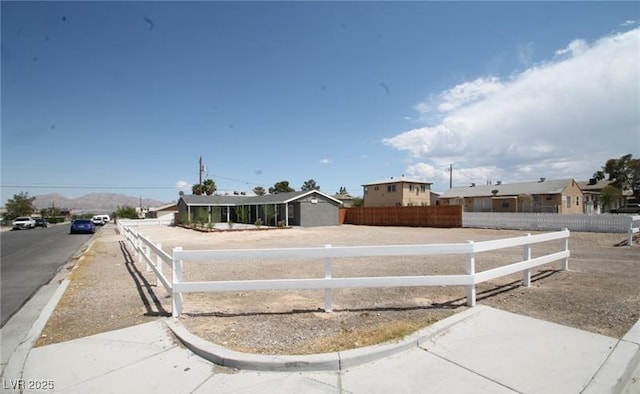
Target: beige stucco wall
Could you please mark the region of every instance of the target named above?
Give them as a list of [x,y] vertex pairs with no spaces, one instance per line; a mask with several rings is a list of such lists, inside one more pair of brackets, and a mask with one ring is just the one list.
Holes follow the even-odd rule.
[[[431,193],[429,184],[399,181],[394,183],[389,183],[366,185],[364,193],[364,203],[365,207],[375,207],[412,206],[427,206],[431,205]],[[389,187],[395,184],[395,191],[389,191]],[[425,186],[423,192],[421,186]]]

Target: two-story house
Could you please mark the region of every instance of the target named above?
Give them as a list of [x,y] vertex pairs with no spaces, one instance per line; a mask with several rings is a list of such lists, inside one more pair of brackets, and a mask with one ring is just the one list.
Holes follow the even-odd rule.
[[363,198],[365,207],[385,207],[408,206],[424,206],[435,205],[432,195],[431,188],[432,183],[419,180],[406,178],[402,176],[397,178],[391,177],[391,178],[363,185]]

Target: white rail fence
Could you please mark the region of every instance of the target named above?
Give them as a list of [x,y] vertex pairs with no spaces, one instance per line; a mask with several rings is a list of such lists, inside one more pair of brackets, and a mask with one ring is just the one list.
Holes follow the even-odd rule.
[[552,231],[566,228],[571,231],[586,232],[621,233],[627,233],[630,246],[632,243],[632,235],[639,232],[640,222],[640,216],[635,216],[620,214],[600,214],[596,215],[574,214],[540,213],[509,213],[487,212],[463,212],[463,227],[474,228],[484,228],[507,229],[538,231]]
[[[120,223],[121,232],[128,241],[140,261],[144,261],[157,278],[157,285],[162,284],[172,295],[172,316],[181,316],[183,308],[183,293],[199,292],[314,289],[324,289],[324,309],[329,313],[332,309],[332,289],[347,288],[407,287],[416,286],[462,286],[466,288],[467,306],[476,305],[476,284],[519,272],[523,273],[523,286],[530,286],[532,268],[561,260],[561,270],[568,270],[569,249],[568,244],[570,233],[567,229],[556,232],[487,241],[444,244],[370,246],[323,247],[307,248],[192,250],[184,250],[180,247],[173,248],[172,256],[163,251],[160,244],[153,244],[149,239]],[[251,259],[296,259],[301,258],[320,259],[324,261],[324,278],[309,279],[230,280],[191,282],[183,280],[185,263],[192,261],[227,261]],[[335,259],[356,257],[391,256],[413,256],[418,255],[465,255],[464,273],[453,275],[354,277],[333,278],[331,265]],[[475,257],[477,253],[519,246],[523,247],[522,260],[506,265],[476,273]],[[532,258],[532,245],[555,240],[561,240],[562,247],[560,251]],[[163,274],[163,264],[171,266],[173,276],[169,279]]]

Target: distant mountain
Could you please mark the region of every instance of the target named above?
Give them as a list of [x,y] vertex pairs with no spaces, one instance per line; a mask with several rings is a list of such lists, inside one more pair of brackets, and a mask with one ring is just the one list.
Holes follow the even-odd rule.
[[148,208],[160,207],[167,204],[167,203],[151,199],[143,199],[140,202],[140,198],[113,193],[92,193],[79,197],[71,198],[56,194],[39,195],[35,196],[34,206],[39,210],[52,207],[52,205],[60,209],[67,209],[77,213],[93,213],[100,214],[104,213],[109,214],[117,210],[118,206],[128,206]]

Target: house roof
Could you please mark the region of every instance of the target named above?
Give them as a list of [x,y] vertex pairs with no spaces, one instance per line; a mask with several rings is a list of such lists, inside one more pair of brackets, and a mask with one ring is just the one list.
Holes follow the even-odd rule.
[[614,180],[603,179],[603,180],[598,181],[594,182],[588,181],[582,181],[578,182],[579,187],[584,191],[598,191],[598,192],[605,188],[607,186],[615,182]]
[[174,202],[159,207],[151,208],[148,210],[153,212],[157,211],[172,210],[177,210],[177,204],[178,203]]
[[402,182],[411,183],[424,184],[431,185],[432,183],[420,180],[415,179],[405,178],[404,175],[400,177],[392,177],[382,180],[370,183],[364,184],[361,186],[367,186],[383,184],[395,183]]
[[311,190],[309,191],[300,191],[284,193],[268,194],[260,196],[242,196],[234,195],[224,196],[214,195],[210,196],[202,195],[184,195],[180,198],[188,205],[193,206],[226,206],[249,205],[274,204],[283,204],[292,202],[312,194],[317,194],[337,203],[342,204],[340,200],[336,199],[317,190]]
[[525,194],[535,195],[538,194],[559,194],[575,180],[572,179],[561,179],[557,180],[549,180],[534,182],[509,183],[463,187],[452,188],[441,195],[440,198],[453,198],[476,197],[483,197],[494,196],[492,191],[497,190],[496,196],[515,196]]

